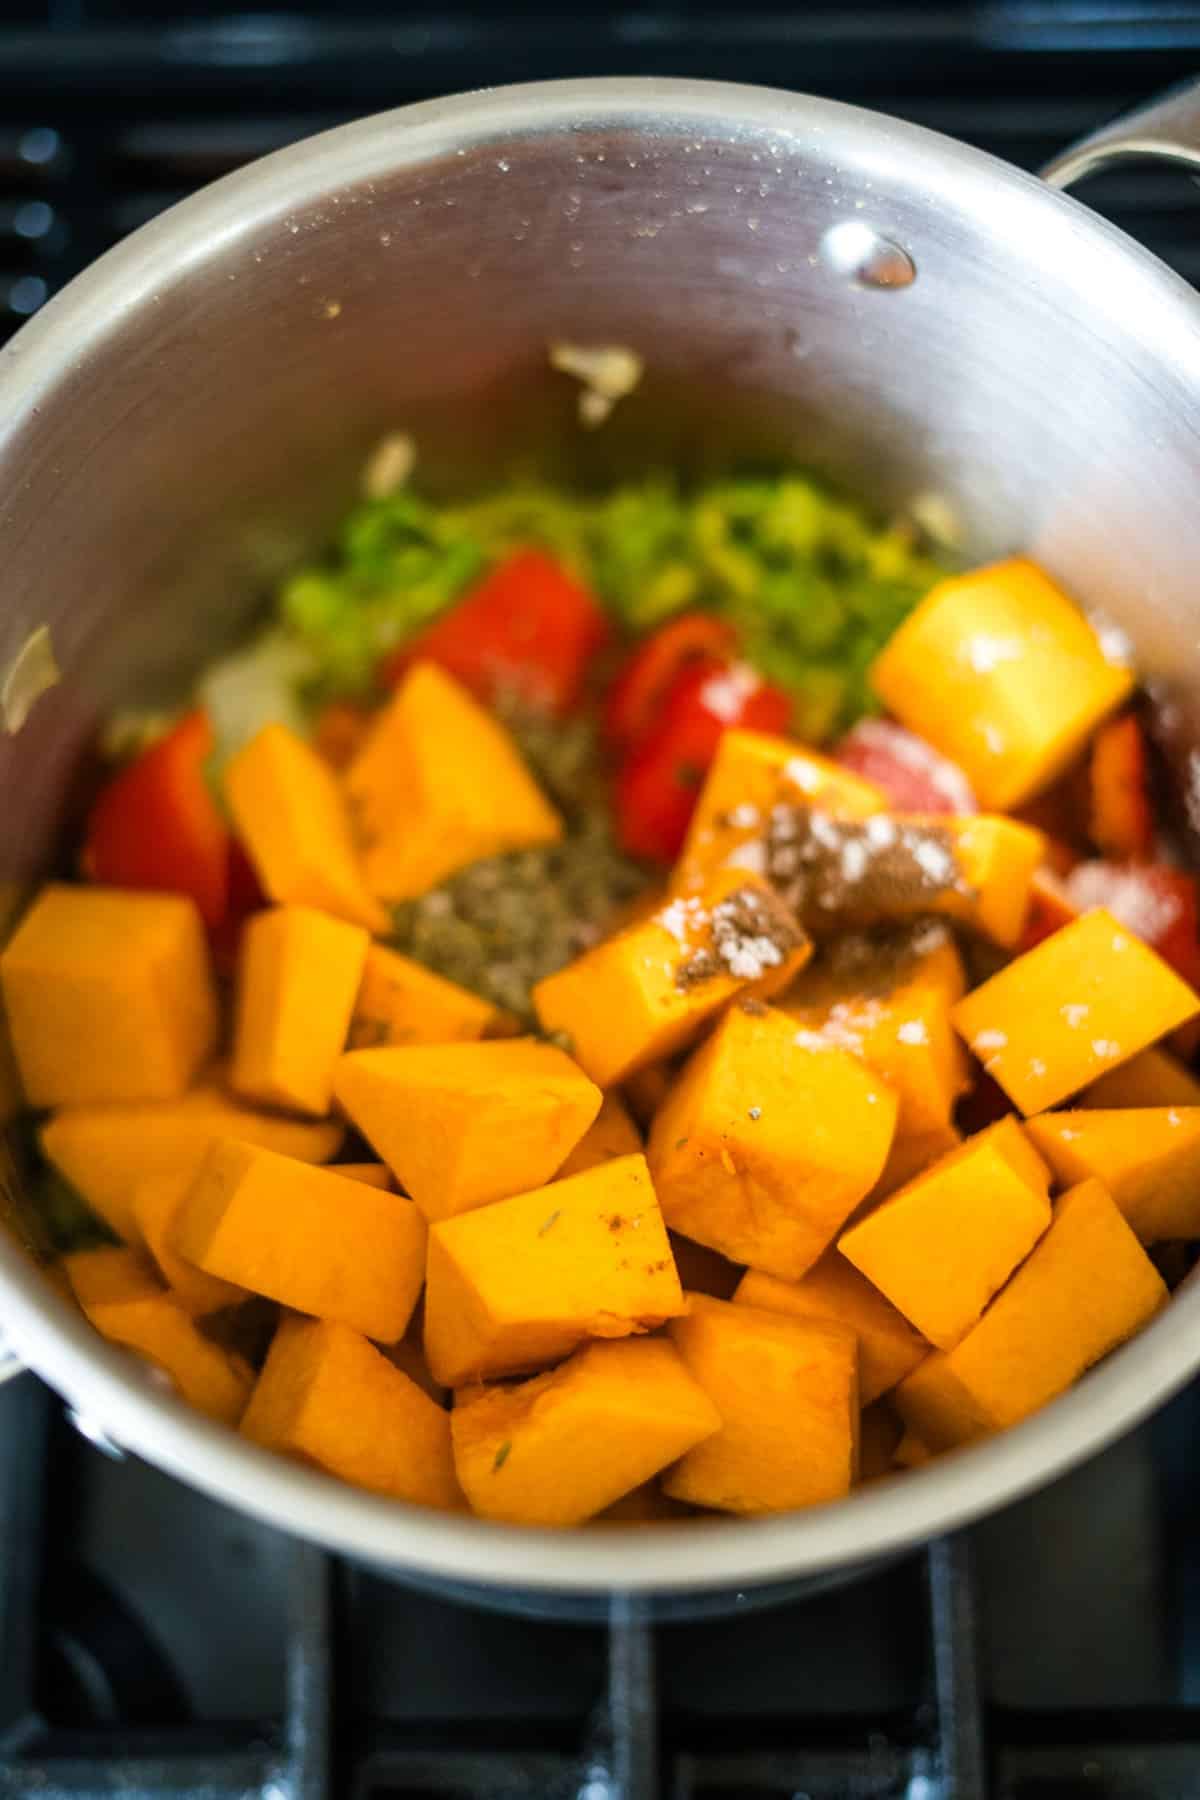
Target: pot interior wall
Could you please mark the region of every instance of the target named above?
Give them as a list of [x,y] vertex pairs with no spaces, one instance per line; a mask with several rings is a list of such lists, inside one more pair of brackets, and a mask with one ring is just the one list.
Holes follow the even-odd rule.
[[[649,126],[634,112],[572,122],[568,101],[555,102],[532,132],[483,124],[455,145],[434,108],[357,129],[321,170],[286,157],[228,180],[222,217],[204,195],[155,225],[36,320],[0,359],[0,671],[38,625],[49,624],[63,678],[17,735],[0,737],[0,885],[14,900],[54,857],[94,725],[112,706],[179,690],[205,657],[235,636],[290,562],[319,546],[353,495],[364,456],[381,433],[402,427],[417,437],[421,484],[449,491],[526,468],[588,482],[668,462],[692,471],[745,460],[792,457],[888,508],[934,492],[950,501],[970,555],[1027,548],[1134,638],[1143,667],[1174,694],[1185,733],[1198,664],[1191,581],[1200,561],[1200,516],[1192,489],[1200,367],[1193,303],[1168,275],[1073,205],[973,154],[870,117],[772,97],[778,127],[734,121],[696,100]],[[554,340],[635,346],[648,365],[643,385],[598,433],[578,429],[573,383],[547,369],[546,346]],[[864,286],[834,266],[826,233],[846,224],[877,229],[912,256],[917,279],[902,289]]]

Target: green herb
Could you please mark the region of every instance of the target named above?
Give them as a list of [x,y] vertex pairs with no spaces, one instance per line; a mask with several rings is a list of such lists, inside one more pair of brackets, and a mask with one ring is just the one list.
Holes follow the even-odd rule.
[[394,909],[392,941],[404,953],[529,1024],[534,1024],[531,994],[534,985],[592,946],[610,929],[616,913],[647,886],[646,872],[615,849],[605,816],[591,813],[560,843],[482,860],[462,869],[437,888]]
[[561,1209],[555,1209],[546,1219],[539,1228],[538,1235],[540,1237],[544,1236],[554,1225],[561,1215]]
[[493,1464],[493,1474],[502,1469],[511,1454],[512,1446],[511,1440],[506,1440],[497,1450]]
[[691,490],[660,474],[622,484],[598,496],[522,481],[461,504],[437,505],[406,488],[353,510],[328,557],[293,576],[279,595],[278,618],[288,636],[311,655],[321,674],[305,686],[308,699],[370,691],[380,659],[442,612],[489,566],[515,548],[532,543],[550,551],[593,587],[628,633],[643,633],[685,607],[700,606],[725,615],[736,626],[744,658],[795,697],[799,735],[819,742],[876,707],[868,682],[869,664],[895,628],[945,570],[923,550],[914,527],[900,522],[882,526],[796,471],[713,480]]

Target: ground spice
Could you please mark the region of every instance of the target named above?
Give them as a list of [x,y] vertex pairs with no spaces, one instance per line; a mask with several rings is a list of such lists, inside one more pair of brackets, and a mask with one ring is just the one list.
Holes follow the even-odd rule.
[[781,803],[770,809],[764,842],[766,874],[805,927],[823,934],[919,912],[941,895],[952,892],[968,893],[949,833],[940,826],[903,823],[885,813],[860,821],[837,819],[814,808]]
[[790,910],[775,896],[759,888],[738,888],[712,907],[707,924],[709,942],[694,949],[676,968],[676,986],[686,991],[721,973],[748,980],[758,980],[768,969],[776,967],[803,941],[804,933]]

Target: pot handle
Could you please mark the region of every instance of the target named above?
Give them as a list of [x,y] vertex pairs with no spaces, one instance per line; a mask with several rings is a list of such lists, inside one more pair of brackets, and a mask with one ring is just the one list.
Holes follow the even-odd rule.
[[1152,158],[1172,162],[1200,171],[1200,82],[1184,85],[1103,127],[1057,155],[1040,171],[1045,182],[1062,190],[1115,163],[1138,158]]

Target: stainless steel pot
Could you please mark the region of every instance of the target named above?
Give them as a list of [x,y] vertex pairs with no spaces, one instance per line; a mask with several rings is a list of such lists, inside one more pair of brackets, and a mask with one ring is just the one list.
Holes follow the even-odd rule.
[[[0,669],[7,668],[35,628],[48,623],[63,679],[0,745],[2,879],[14,896],[48,867],[90,733],[109,707],[178,681],[243,624],[266,587],[346,506],[368,446],[398,425],[416,434],[426,482],[476,481],[524,458],[584,476],[668,457],[693,466],[748,455],[798,458],[890,505],[932,492],[950,499],[972,552],[1028,548],[1077,595],[1127,631],[1185,735],[1200,722],[1200,504],[1200,300],[1155,259],[1053,187],[934,134],[830,102],[714,83],[612,80],[514,88],[417,106],[318,137],[226,179],[136,233],[50,303],[0,357]],[[36,1269],[20,1238],[27,1209],[9,1182],[9,1233],[0,1234],[0,1324],[14,1352],[110,1438],[237,1507],[398,1573],[580,1596],[608,1589],[731,1592],[860,1565],[968,1521],[1060,1473],[1130,1427],[1200,1365],[1200,1287],[1181,1292],[1161,1320],[1058,1403],[1002,1438],[831,1506],[772,1520],[558,1534],[510,1530],[399,1507],[268,1456],[174,1403],[135,1362],[105,1346]],[[547,370],[546,343],[556,339],[636,346],[649,366],[643,386],[599,433],[579,432],[569,382]],[[1193,94],[1104,135],[1057,165],[1055,180],[1134,151],[1198,159],[1200,112]]]

